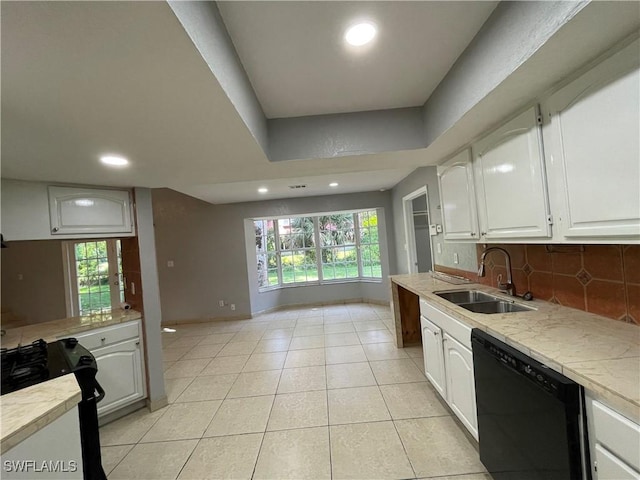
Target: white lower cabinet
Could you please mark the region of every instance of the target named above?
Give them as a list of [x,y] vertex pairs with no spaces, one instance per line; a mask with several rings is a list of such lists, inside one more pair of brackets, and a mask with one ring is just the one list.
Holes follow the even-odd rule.
[[593,480],[640,480],[640,425],[610,408],[601,402],[587,395],[586,402],[586,408],[591,458]]
[[105,392],[105,396],[98,406],[98,413],[100,417],[133,403],[146,397],[146,385],[144,373],[144,359],[140,328],[140,319],[129,322],[93,330],[76,335],[79,343],[90,351],[95,358],[98,366],[97,380]]
[[444,363],[444,357],[442,345],[442,330],[437,326],[421,315],[421,325],[425,370],[425,374],[434,387],[443,398],[447,397],[446,391]]
[[452,337],[445,333],[443,339],[445,369],[447,381],[447,400],[449,405],[454,412],[476,439],[478,438],[477,416],[476,407],[475,390],[472,351],[458,342]]
[[426,377],[447,403],[451,409],[477,441],[478,435],[473,360],[471,345],[471,328],[459,320],[439,310],[424,299],[420,299],[421,325],[425,370]]
[[145,397],[144,379],[142,369],[142,358],[139,340],[135,339],[97,349],[92,352],[98,364],[97,380],[105,391],[105,397],[98,405],[98,412],[99,416],[112,412]]

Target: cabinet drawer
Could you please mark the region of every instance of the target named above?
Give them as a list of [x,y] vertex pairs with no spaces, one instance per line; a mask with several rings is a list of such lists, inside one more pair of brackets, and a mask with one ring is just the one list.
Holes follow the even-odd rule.
[[592,418],[595,431],[595,441],[605,447],[636,470],[640,470],[640,426],[595,400],[592,400]]
[[420,301],[420,311],[423,316],[446,332],[467,348],[471,349],[471,327],[470,327],[461,321],[439,310],[430,304],[425,300],[421,298]]
[[95,349],[130,339],[137,338],[140,336],[139,331],[139,321],[125,323],[83,333],[75,336],[81,345],[91,351]]

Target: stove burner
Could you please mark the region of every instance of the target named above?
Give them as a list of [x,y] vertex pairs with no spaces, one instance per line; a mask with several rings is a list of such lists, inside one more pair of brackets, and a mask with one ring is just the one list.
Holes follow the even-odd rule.
[[0,352],[1,370],[2,393],[7,393],[41,381],[49,377],[49,373],[47,365],[48,359],[47,348],[47,344],[44,340],[40,339],[28,345],[21,346],[11,349],[4,349]]

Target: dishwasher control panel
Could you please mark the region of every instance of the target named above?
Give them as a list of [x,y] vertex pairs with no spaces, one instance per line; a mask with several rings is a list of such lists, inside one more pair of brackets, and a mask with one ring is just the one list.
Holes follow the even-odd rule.
[[565,397],[565,385],[573,384],[574,382],[541,363],[499,340],[475,328],[472,334],[472,343],[474,350],[477,348],[482,348],[505,367],[514,370],[549,393],[554,396],[561,397]]

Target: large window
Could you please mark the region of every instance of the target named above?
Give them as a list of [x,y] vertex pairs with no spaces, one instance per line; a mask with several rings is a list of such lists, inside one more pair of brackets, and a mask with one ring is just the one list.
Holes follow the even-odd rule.
[[354,279],[381,279],[381,269],[377,210],[369,210],[357,212],[337,213],[315,216],[259,219],[254,221],[258,279],[259,288],[264,289],[294,284],[301,284],[333,282]]

